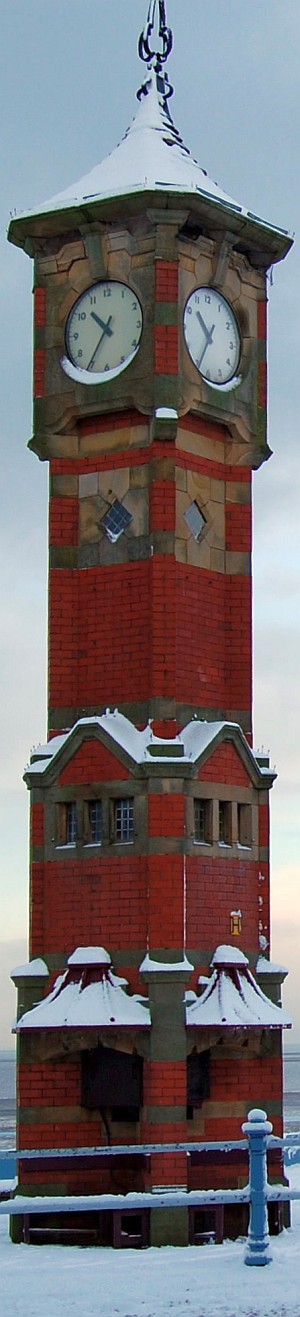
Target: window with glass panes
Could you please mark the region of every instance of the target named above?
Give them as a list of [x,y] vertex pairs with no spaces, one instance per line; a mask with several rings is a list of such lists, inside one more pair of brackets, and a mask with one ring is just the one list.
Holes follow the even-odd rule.
[[231,803],[220,799],[219,804],[219,843],[226,845],[231,845]]
[[196,798],[194,801],[194,838],[196,842],[208,843],[211,839],[211,801],[200,798]]
[[67,845],[75,844],[77,839],[77,816],[76,801],[66,803],[66,813],[65,817],[66,821],[66,834],[65,841]]
[[134,802],[133,798],[121,798],[114,802],[114,836],[115,842],[132,842],[134,834]]
[[238,803],[237,811],[238,823],[238,844],[249,849],[252,843],[252,810],[250,804]]
[[85,840],[91,844],[98,845],[102,843],[103,830],[102,809],[102,800],[92,800],[87,802],[87,815],[85,831]]

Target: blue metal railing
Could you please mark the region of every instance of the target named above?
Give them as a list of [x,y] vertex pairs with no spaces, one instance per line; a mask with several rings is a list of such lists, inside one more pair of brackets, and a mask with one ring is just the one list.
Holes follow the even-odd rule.
[[[250,1206],[249,1228],[245,1253],[245,1264],[259,1266],[269,1264],[272,1259],[269,1235],[267,1206],[268,1202],[282,1203],[300,1199],[300,1191],[281,1184],[269,1185],[267,1177],[267,1153],[276,1149],[294,1152],[300,1148],[300,1133],[287,1135],[282,1139],[272,1135],[272,1127],[265,1112],[259,1109],[252,1109],[242,1127],[245,1138],[237,1141],[212,1142],[208,1143],[182,1142],[163,1144],[117,1145],[110,1147],[22,1150],[15,1155],[18,1160],[42,1160],[87,1158],[104,1160],[109,1157],[152,1155],[170,1152],[202,1153],[248,1151],[249,1163],[249,1182],[243,1189],[196,1190],[192,1191],[175,1190],[116,1194],[101,1194],[27,1197],[18,1193],[13,1198],[0,1203],[0,1214],[27,1216],[38,1214],[102,1211],[106,1212],[160,1208],[193,1207],[246,1203]],[[2,1150],[1,1162],[11,1161],[12,1150]]]

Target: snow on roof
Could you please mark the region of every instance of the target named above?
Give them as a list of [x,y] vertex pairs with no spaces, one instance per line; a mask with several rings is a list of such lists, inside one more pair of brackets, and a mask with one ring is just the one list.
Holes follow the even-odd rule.
[[87,965],[100,966],[106,964],[111,965],[111,959],[109,953],[102,947],[78,947],[68,959],[68,966],[86,967]]
[[178,420],[178,413],[176,409],[169,407],[159,407],[155,409],[155,418],[160,420],[165,419],[174,420]]
[[[27,215],[51,213],[102,200],[145,191],[152,191],[197,194],[207,201],[225,207],[230,211],[263,227],[271,229],[270,225],[241,206],[211,179],[186,147],[173,123],[164,91],[164,80],[160,79],[160,89],[154,73],[150,73],[138,97],[138,108],[132,122],[121,141],[110,154],[77,182],[52,198]],[[284,231],[277,229],[278,235]]]
[[214,967],[212,975],[206,988],[196,1003],[186,1006],[186,1023],[188,1027],[229,1028],[276,1028],[291,1027],[291,1020],[283,1010],[277,1006],[262,992],[251,973],[247,959],[239,949],[221,945],[215,952],[212,963]]
[[88,734],[88,730],[98,729],[108,735],[117,747],[121,749],[137,764],[150,763],[155,758],[156,762],[165,762],[175,760],[194,763],[205,752],[222,731],[228,731],[228,739],[234,733],[238,733],[248,758],[256,772],[261,772],[254,755],[237,723],[222,721],[211,722],[194,718],[173,738],[161,738],[154,735],[150,723],[142,730],[138,730],[128,718],[116,709],[112,711],[108,710],[102,715],[79,719],[72,729],[59,737],[55,737],[46,744],[38,747],[34,754],[33,762],[29,764],[26,770],[30,777],[44,773],[52,762],[76,731],[82,729]]
[[154,973],[159,972],[164,973],[188,971],[188,972],[193,973],[194,967],[189,961],[185,955],[182,961],[178,962],[160,962],[153,959],[147,954],[142,962],[140,966],[140,972]]
[[[140,995],[138,1000],[128,995],[110,968],[110,957],[104,948],[82,948],[77,949],[69,959],[67,972],[57,980],[52,991],[36,1006],[22,1016],[16,1027],[16,1032],[24,1030],[68,1028],[147,1028],[152,1024],[147,1001],[142,1006]],[[99,961],[99,951],[102,957]]]
[[21,978],[28,977],[49,977],[49,971],[46,963],[42,958],[37,958],[23,965],[19,966],[11,971],[11,977],[15,979],[19,977]]
[[42,205],[37,213],[62,209],[107,197],[148,190],[172,189],[187,192],[198,191],[240,213],[248,214],[214,182],[208,176],[206,172],[191,155],[181,139],[168,112],[165,99],[158,93],[156,76],[152,74],[149,78],[132,122],[120,142],[109,155],[78,181]]
[[275,975],[277,974],[287,976],[289,971],[284,965],[278,964],[266,959],[267,958],[263,956],[259,956],[256,966],[256,973],[259,975]]
[[242,951],[237,947],[225,944],[219,945],[214,953],[211,963],[213,967],[218,965],[239,966],[247,966],[249,962]]

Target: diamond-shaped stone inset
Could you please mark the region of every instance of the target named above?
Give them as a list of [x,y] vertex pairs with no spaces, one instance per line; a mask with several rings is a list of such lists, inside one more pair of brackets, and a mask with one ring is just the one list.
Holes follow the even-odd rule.
[[117,498],[103,517],[101,523],[104,528],[106,534],[111,543],[115,543],[127,528],[130,524],[132,520],[132,516]]
[[184,513],[185,520],[186,520],[190,530],[197,542],[200,538],[202,533],[207,523],[205,518],[197,502],[193,501]]

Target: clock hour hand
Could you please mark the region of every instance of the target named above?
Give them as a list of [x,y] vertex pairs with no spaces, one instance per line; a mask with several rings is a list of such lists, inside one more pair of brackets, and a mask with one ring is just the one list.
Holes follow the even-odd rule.
[[106,325],[105,323],[96,313],[92,311],[91,316],[108,336],[112,336],[113,331],[109,328],[109,323],[111,319],[111,316],[108,321]]
[[110,328],[110,324],[112,317],[110,314],[108,321],[105,325],[104,322],[100,322],[103,326],[103,331],[98,342],[90,360],[86,368],[88,370],[92,369],[97,353],[102,343],[104,337],[107,335],[111,336],[113,332]]
[[208,329],[199,311],[198,310],[196,314],[207,341],[207,345],[212,343],[213,335],[215,329],[215,325],[212,326],[211,330]]

